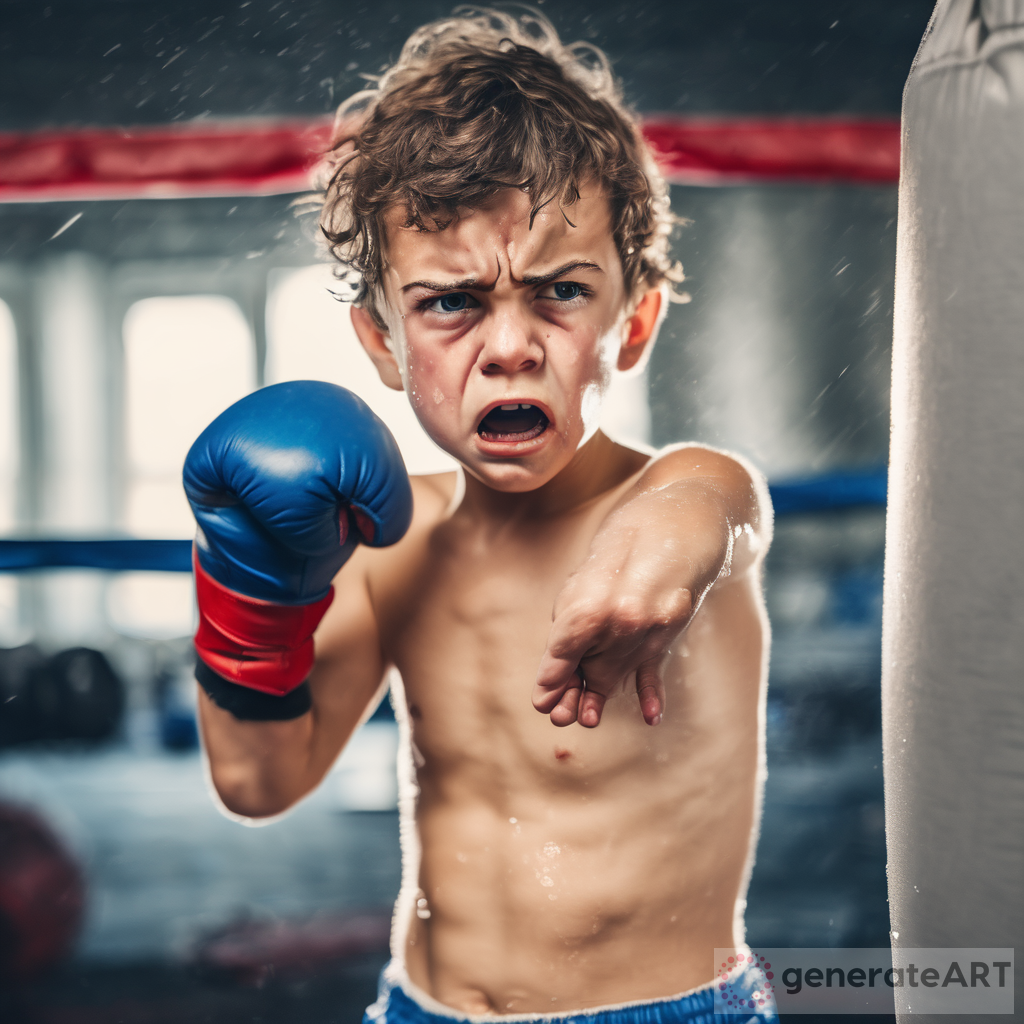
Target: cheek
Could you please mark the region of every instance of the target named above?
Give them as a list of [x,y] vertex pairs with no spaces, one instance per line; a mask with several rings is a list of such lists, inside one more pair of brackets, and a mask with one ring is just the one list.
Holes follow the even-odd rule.
[[594,329],[583,333],[576,334],[565,347],[562,364],[566,377],[565,384],[589,390],[596,387],[603,391],[610,382],[617,349],[614,344],[614,332],[606,332],[603,336],[598,330]]
[[599,340],[597,346],[602,362],[602,367],[608,378],[610,380],[617,364],[620,350],[622,346],[624,331],[624,318],[620,316],[613,326],[606,330]]
[[614,330],[603,333],[595,329],[584,335],[576,334],[564,351],[559,374],[563,391],[570,398],[570,434],[580,431],[584,440],[590,436],[600,421],[604,396],[611,382],[618,350],[617,337]]
[[440,424],[457,410],[460,392],[458,371],[451,360],[443,359],[440,354],[414,347],[407,350],[405,382],[408,398],[419,419],[425,424]]

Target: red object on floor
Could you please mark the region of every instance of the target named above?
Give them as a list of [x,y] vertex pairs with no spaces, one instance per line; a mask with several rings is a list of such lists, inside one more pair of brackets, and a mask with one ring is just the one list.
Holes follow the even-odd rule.
[[44,822],[31,811],[7,804],[0,804],[0,979],[27,980],[58,961],[69,951],[81,925],[84,907],[84,882],[78,866]]
[[[310,189],[310,171],[328,143],[331,127],[329,119],[222,123],[199,122],[157,128],[44,130],[27,133],[0,133],[0,202],[289,194]],[[644,118],[643,130],[669,180],[673,183],[715,185],[764,181],[895,183],[899,175],[900,126],[898,119],[798,118],[685,118],[664,115]]]
[[305,920],[250,921],[231,926],[213,936],[200,946],[195,955],[196,963],[207,969],[226,974],[244,983],[260,984],[272,976],[301,976],[315,974],[348,958],[363,954],[384,952],[388,949],[392,915],[390,910],[328,914]]

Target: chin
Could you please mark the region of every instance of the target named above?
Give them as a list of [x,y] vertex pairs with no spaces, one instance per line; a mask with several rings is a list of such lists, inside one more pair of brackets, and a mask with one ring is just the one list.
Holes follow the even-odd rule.
[[466,461],[460,460],[468,472],[492,490],[505,493],[526,493],[540,488],[554,478],[563,467],[530,468],[522,462],[503,461],[497,464],[488,462],[483,464],[476,460]]

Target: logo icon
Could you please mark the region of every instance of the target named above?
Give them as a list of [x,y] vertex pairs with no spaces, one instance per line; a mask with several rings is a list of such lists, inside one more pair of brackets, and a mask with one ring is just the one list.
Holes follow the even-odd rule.
[[716,1012],[748,1012],[775,1013],[775,1006],[772,964],[762,956],[738,953],[720,961],[715,995],[716,999]]

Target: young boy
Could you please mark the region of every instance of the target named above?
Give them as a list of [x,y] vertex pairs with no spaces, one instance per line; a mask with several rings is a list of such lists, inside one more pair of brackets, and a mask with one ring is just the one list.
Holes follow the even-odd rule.
[[403,891],[396,911],[392,962],[370,1017],[394,1022],[483,1015],[587,1015],[606,1021],[698,1020],[712,1013],[713,950],[743,946],[742,911],[760,805],[768,632],[758,578],[772,523],[765,487],[746,465],[722,453],[692,445],[651,456],[616,444],[597,429],[601,398],[614,371],[635,367],[653,342],[668,290],[666,190],[623,108],[604,58],[591,48],[565,49],[544,20],[483,12],[424,27],[376,88],[342,107],[322,222],[334,253],[357,278],[353,324],[384,383],[406,392],[428,435],[462,464],[462,473],[407,479],[392,439],[363,404],[333,386],[303,381],[258,391],[219,417],[192,448],[184,476],[197,518],[200,710],[213,783],[228,810],[251,819],[279,814],[314,789],[379,696],[388,669],[408,757]]

